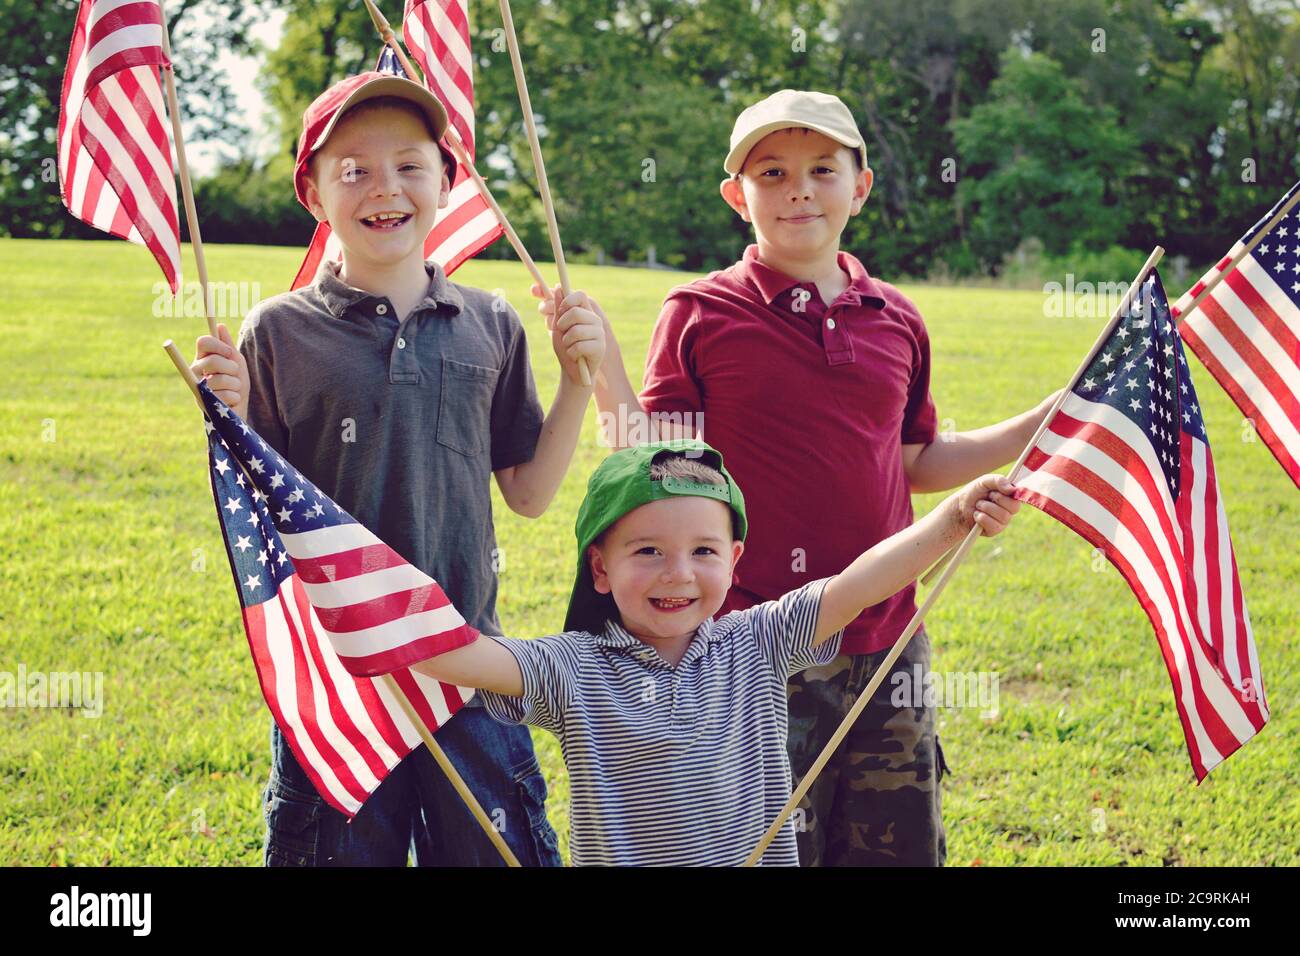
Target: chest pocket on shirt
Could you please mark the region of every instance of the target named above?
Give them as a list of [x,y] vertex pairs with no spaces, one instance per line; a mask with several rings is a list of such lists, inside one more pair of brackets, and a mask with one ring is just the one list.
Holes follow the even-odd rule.
[[443,357],[442,363],[441,389],[436,439],[440,444],[467,456],[477,456],[490,445],[491,411],[499,370],[457,361]]

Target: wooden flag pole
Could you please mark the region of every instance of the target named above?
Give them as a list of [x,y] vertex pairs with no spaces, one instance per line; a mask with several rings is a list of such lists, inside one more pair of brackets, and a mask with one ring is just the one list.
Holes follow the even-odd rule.
[[[513,249],[536,283],[544,289],[548,287],[540,271],[477,170],[464,145],[453,126],[449,124],[444,135],[457,161],[467,170],[479,193],[496,217]],[[383,41],[394,53],[409,77],[417,81],[421,74],[408,57],[387,20],[372,0],[363,0],[375,26]]]
[[[500,7],[517,88],[542,202],[547,221],[548,230],[563,296],[567,297],[572,292],[568,274],[550,190],[519,50],[509,0],[499,0]],[[580,359],[579,368],[584,385],[591,385],[590,373],[585,359]]]
[[[390,674],[384,674],[381,678],[456,791],[508,866],[521,867],[520,862],[495,827],[480,803],[420,717],[415,711],[405,693]],[[163,342],[163,347],[190,389],[201,409],[205,407],[198,389],[198,380],[171,339]],[[236,458],[236,464],[242,467]],[[249,475],[250,482],[254,479]]]
[[172,56],[165,12],[160,1],[162,48],[169,63],[162,72],[174,137],[176,157],[187,224],[203,294],[205,314],[210,336],[218,337],[212,306],[206,263],[187,159],[172,65]]
[[1300,200],[1300,189],[1296,189],[1295,193],[1271,218],[1264,228],[1262,229],[1232,257],[1225,267],[1217,272],[1189,304],[1185,311],[1175,313],[1173,317],[1175,322],[1194,311],[1201,303],[1239,264],[1266,237]]
[[[840,744],[918,629],[924,618],[982,533],[982,529],[976,524],[952,553],[952,557],[935,586],[929,593],[819,755],[803,777],[776,819],[764,834],[758,845],[744,861],[745,866],[755,865],[786,822]],[[1132,298],[1163,255],[1164,249],[1157,245],[1139,272],[1115,312],[1070,380],[1069,385],[1059,396],[1007,476],[1013,482],[1052,418],[1061,407],[1080,376],[1085,372],[1116,326],[1128,310]]]
[[383,674],[382,679],[399,704],[432,755],[487,836],[509,867],[521,867],[520,862],[497,830],[479,802],[425,724],[414,710],[407,697],[390,674]]

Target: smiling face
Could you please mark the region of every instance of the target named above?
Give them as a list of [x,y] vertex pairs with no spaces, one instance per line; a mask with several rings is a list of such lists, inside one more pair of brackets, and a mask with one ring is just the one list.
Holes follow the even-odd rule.
[[690,637],[705,619],[717,613],[731,585],[734,567],[743,550],[743,543],[733,539],[731,509],[719,500],[693,495],[676,495],[639,506],[615,522],[588,551],[596,592],[613,595],[625,628],[635,637],[650,644]]
[[434,223],[438,209],[447,206],[449,183],[440,154],[426,124],[409,110],[398,106],[362,104],[342,117],[324,145],[314,154],[306,189],[309,208],[319,221],[327,222],[343,247],[345,256],[355,264],[386,267],[413,257],[423,261],[423,243]]
[[840,236],[850,216],[858,214],[866,200],[873,180],[870,169],[857,170],[853,151],[817,131],[795,126],[773,132],[758,142],[746,159],[739,178],[724,180],[721,185],[722,196],[754,229],[761,254],[780,260],[804,260],[838,251]]

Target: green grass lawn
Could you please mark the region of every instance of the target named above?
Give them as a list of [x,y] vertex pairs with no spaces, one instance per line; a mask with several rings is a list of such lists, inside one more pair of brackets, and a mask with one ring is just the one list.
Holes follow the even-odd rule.
[[[0,672],[103,671],[105,712],[98,720],[58,708],[0,710],[0,864],[259,864],[263,829],[259,798],[269,770],[268,715],[255,680],[205,475],[205,445],[198,411],[159,345],[171,336],[189,359],[204,319],[154,317],[156,269],[146,251],[122,242],[0,241]],[[1030,508],[999,540],[980,542],[928,620],[939,672],[997,672],[1000,712],[989,720],[975,708],[940,710],[941,739],[955,774],[944,783],[950,864],[1294,864],[1300,861],[1300,761],[1294,740],[1300,676],[1294,663],[1300,558],[1294,543],[1300,496],[1261,443],[1248,441],[1236,408],[1193,360],[1274,717],[1263,733],[1197,787],[1193,782],[1168,678],[1148,622],[1120,577],[1071,532]],[[933,390],[944,428],[977,428],[1029,407],[1068,379],[1100,322],[1044,318],[1041,293],[906,286],[927,318],[934,358]],[[594,406],[569,475],[548,514],[530,522],[495,502],[499,542],[505,553],[499,612],[507,634],[529,637],[559,630],[571,581],[572,523],[586,478],[605,452],[596,442]],[[636,382],[660,300],[683,274],[578,266],[572,277],[609,311]],[[558,369],[527,292],[527,273],[513,261],[465,265],[457,281],[504,292],[524,317],[543,404],[553,397]],[[215,245],[207,251],[214,282],[257,282],[264,297],[284,289],[300,261],[297,249]],[[550,813],[567,853],[567,780],[555,739],[534,734],[551,790]],[[939,499],[916,500],[920,512]]]

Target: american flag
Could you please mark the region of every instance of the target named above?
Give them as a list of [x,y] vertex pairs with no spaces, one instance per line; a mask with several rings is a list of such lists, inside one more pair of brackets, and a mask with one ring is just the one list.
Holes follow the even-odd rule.
[[74,28],[63,81],[57,137],[61,198],[71,214],[96,228],[150,249],[175,294],[180,285],[179,223],[170,146],[165,127],[160,68],[169,65],[162,48],[163,13],[157,0],[81,0]]
[[[472,68],[466,7],[460,0],[407,1],[402,29],[411,55],[425,75],[425,82],[447,109],[450,121],[472,160],[475,155]],[[439,263],[447,275],[505,233],[476,187],[468,171],[459,163],[446,208],[441,212],[424,245],[425,258]],[[308,251],[291,287],[295,289],[311,283],[322,260],[340,261],[341,251],[327,224],[318,224]],[[391,48],[386,46],[376,66],[377,71],[406,76]]]
[[1142,287],[1135,306],[1110,335],[1049,424],[1016,479],[1018,497],[1058,519],[1103,552],[1129,584],[1152,623],[1170,678],[1197,782],[1262,728],[1269,717],[1259,663],[1204,423],[1183,350],[1158,276],[1154,272]]
[[205,407],[211,485],[252,655],[266,702],[298,760],[325,801],[351,817],[397,763],[421,742],[418,732],[379,675],[388,672],[431,732],[453,716],[474,691],[435,680],[407,668],[411,663],[472,642],[476,636],[433,580],[401,558],[282,458],[201,382],[198,387]]
[[1190,315],[1183,315],[1210,280],[1226,269],[1233,258],[1258,235],[1282,207],[1299,199],[1299,182],[1175,305],[1174,316],[1182,316],[1181,336],[1241,410],[1296,485],[1300,487],[1300,205],[1296,205],[1211,292]]

